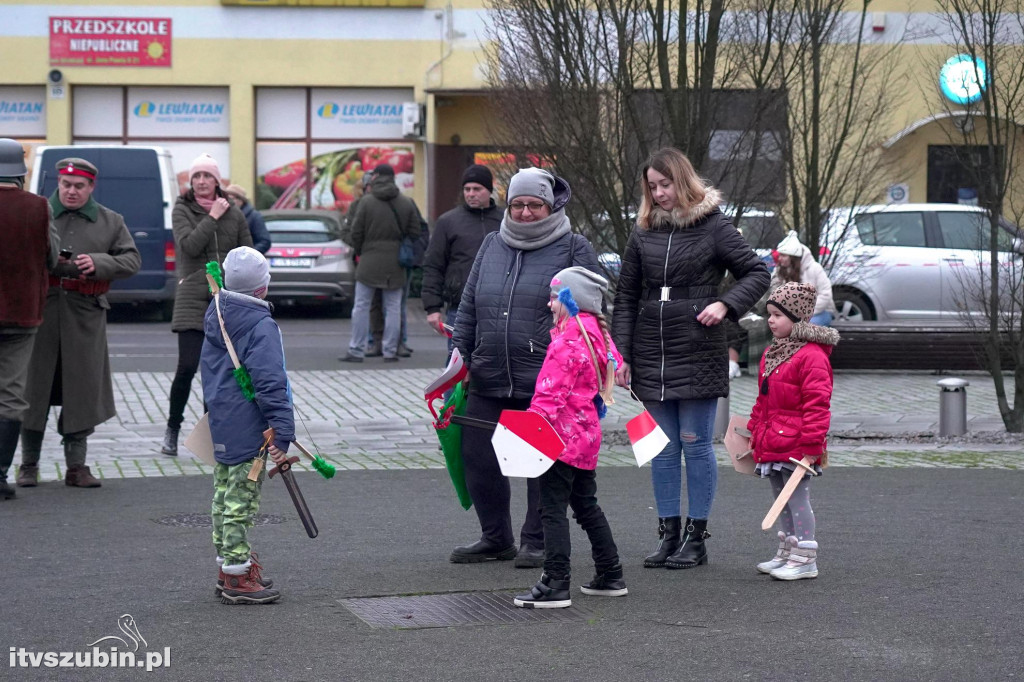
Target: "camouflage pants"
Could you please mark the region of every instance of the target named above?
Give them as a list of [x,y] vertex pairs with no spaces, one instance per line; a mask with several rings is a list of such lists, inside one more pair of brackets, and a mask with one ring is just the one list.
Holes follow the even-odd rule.
[[252,526],[259,507],[261,488],[266,472],[265,468],[261,472],[257,481],[250,481],[247,477],[252,465],[252,460],[232,466],[217,463],[214,472],[214,494],[212,504],[212,540],[218,555],[224,558],[224,565],[238,565],[246,563],[250,556],[250,547],[247,537],[247,530]]

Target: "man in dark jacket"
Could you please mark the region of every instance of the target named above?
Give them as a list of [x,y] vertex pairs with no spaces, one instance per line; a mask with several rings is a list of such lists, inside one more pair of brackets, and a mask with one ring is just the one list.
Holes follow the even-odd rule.
[[27,173],[22,145],[13,139],[0,139],[0,232],[5,246],[0,251],[0,377],[0,500],[13,498],[16,490],[7,483],[6,477],[17,447],[23,415],[28,406],[25,396],[29,362],[37,329],[41,325],[48,284],[48,270],[58,262],[59,239],[50,217],[49,205],[45,199],[23,190],[24,177]]
[[386,163],[375,168],[369,192],[362,197],[352,223],[351,245],[359,259],[356,270],[355,298],[352,317],[352,336],[347,353],[339,359],[344,362],[363,362],[365,354],[370,322],[369,310],[374,290],[381,289],[385,318],[385,325],[382,351],[385,362],[396,362],[401,328],[401,301],[407,273],[398,259],[401,242],[407,237],[416,239],[420,234],[420,223],[418,210],[411,199],[402,195],[397,187],[393,168]]
[[463,204],[439,216],[432,232],[423,265],[422,300],[429,325],[440,333],[444,324],[454,327],[458,306],[474,260],[485,236],[500,227],[503,213],[492,198],[493,178],[491,171],[484,165],[472,165],[465,170],[462,177]]
[[270,235],[261,213],[254,208],[248,200],[247,194],[241,186],[232,184],[225,188],[225,192],[234,205],[241,210],[247,222],[253,243],[253,248],[265,255],[272,245]]
[[50,273],[43,320],[32,350],[26,396],[29,403],[21,430],[22,465],[16,482],[22,488],[38,484],[38,467],[45,426],[51,406],[62,406],[56,427],[63,440],[66,468],[65,485],[92,488],[102,485],[86,465],[87,439],[95,427],[116,415],[107,344],[106,311],[110,308],[105,295],[112,280],[128,278],[139,271],[142,259],[122,216],[96,202],[92,195],[98,173],[96,166],[80,158],[67,158],[57,163],[58,188],[49,201],[62,247],[73,253],[69,258],[61,257]]

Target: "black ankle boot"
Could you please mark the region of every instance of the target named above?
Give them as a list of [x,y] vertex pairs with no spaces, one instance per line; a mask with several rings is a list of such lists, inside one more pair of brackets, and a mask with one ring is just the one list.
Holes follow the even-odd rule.
[[679,549],[665,560],[665,567],[671,569],[684,569],[691,568],[708,563],[707,551],[704,540],[711,536],[707,531],[707,520],[692,519],[688,517],[686,521],[685,531]]
[[570,583],[570,578],[568,574],[562,579],[555,580],[544,573],[529,593],[515,596],[513,602],[515,606],[525,608],[565,608],[571,606],[571,599],[569,591]]
[[644,567],[661,567],[665,565],[667,558],[680,548],[681,521],[680,516],[673,517],[659,518],[659,525],[658,529],[660,542],[657,552],[644,558]]
[[173,428],[168,426],[165,431],[164,439],[161,449],[161,453],[167,455],[174,456],[178,456],[178,441],[180,430],[179,428]]

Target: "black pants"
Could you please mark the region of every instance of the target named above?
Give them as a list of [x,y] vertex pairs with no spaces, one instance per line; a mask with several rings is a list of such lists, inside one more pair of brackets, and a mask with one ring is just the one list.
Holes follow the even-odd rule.
[[170,393],[170,408],[167,426],[174,429],[179,429],[184,420],[184,411],[190,395],[192,381],[199,367],[201,352],[204,339],[204,332],[196,330],[187,330],[178,333],[178,362]]
[[[462,427],[462,446],[466,483],[481,526],[482,539],[502,547],[515,544],[510,512],[511,487],[508,479],[502,474],[491,443],[492,431],[470,427]],[[527,512],[520,536],[520,544],[536,548],[544,548],[544,538],[540,516],[540,488],[538,479],[527,479]],[[503,409],[523,410],[529,407],[530,399],[510,399],[492,398],[469,394],[465,416],[493,422],[497,421]]]
[[619,564],[618,552],[608,522],[596,499],[596,471],[576,468],[557,460],[554,465],[540,477],[541,514],[545,540],[544,572],[556,581],[566,579],[570,573],[570,541],[569,522],[566,515],[567,506],[571,506],[577,522],[587,534],[592,547],[592,555],[597,574],[601,574]]

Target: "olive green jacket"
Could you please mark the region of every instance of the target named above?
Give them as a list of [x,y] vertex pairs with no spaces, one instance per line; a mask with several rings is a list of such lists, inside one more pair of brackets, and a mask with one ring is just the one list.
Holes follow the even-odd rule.
[[227,253],[238,246],[253,246],[253,241],[244,214],[233,205],[217,220],[213,219],[205,209],[196,202],[191,190],[178,198],[171,217],[176,250],[176,273],[178,278],[171,329],[174,333],[189,330],[203,331],[204,316],[211,298],[206,277],[206,264],[214,260],[222,266]]

